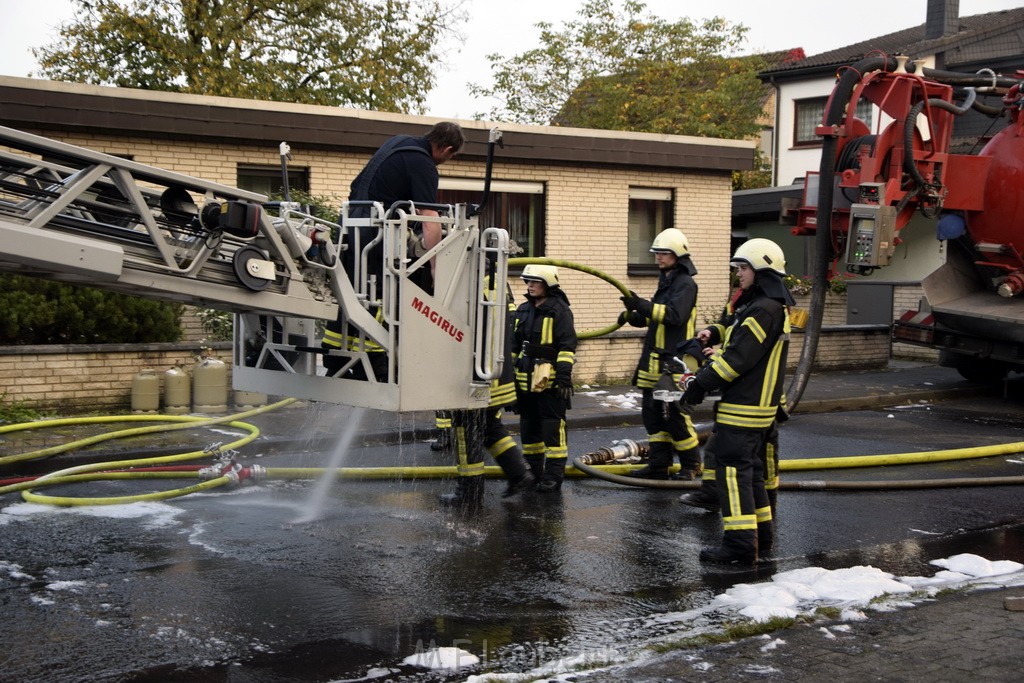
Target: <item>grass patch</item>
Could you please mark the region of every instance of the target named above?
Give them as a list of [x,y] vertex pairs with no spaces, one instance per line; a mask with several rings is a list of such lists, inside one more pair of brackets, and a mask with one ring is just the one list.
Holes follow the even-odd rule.
[[14,400],[8,400],[8,395],[5,391],[0,397],[0,424],[14,424],[33,421],[45,416],[43,412],[33,409],[23,402]]
[[724,643],[764,634],[792,627],[797,623],[797,619],[790,617],[774,617],[768,620],[732,623],[726,625],[723,631],[688,637],[680,640],[653,644],[650,649],[658,653],[664,653],[682,649],[689,649]]
[[832,606],[818,606],[814,612],[815,616],[824,619],[836,620],[840,618],[842,614],[842,610],[840,608]]

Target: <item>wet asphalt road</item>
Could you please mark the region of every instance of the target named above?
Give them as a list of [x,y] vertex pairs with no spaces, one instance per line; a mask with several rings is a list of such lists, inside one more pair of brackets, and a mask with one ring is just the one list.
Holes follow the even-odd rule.
[[[776,560],[750,572],[701,567],[697,550],[719,539],[719,518],[678,504],[678,492],[629,489],[601,481],[577,479],[567,482],[560,496],[500,500],[503,481],[489,481],[485,508],[473,516],[440,509],[434,498],[452,485],[444,480],[346,481],[335,483],[319,520],[299,523],[315,484],[308,481],[274,481],[229,492],[194,495],[172,501],[119,508],[37,508],[8,495],[0,503],[0,681],[322,681],[364,678],[372,670],[389,670],[380,680],[441,681],[445,676],[400,665],[403,658],[434,645],[462,647],[502,671],[523,671],[561,656],[634,645],[667,632],[655,615],[699,606],[730,585],[769,577],[772,572],[812,565],[831,568],[869,564],[897,574],[931,574],[927,561],[961,552],[1024,562],[1024,487],[957,488],[924,491],[830,492],[785,491],[780,495]],[[916,451],[1024,441],[1019,402],[976,400],[882,411],[798,416],[783,427],[781,448],[784,459]],[[1024,475],[1024,455],[930,465],[786,473],[783,479],[879,479]],[[357,448],[346,456],[345,465],[449,464],[421,443]],[[588,452],[619,438],[644,438],[639,427],[570,433],[571,453]],[[329,453],[261,453],[263,466],[325,466]],[[96,483],[75,494],[125,492],[125,484]]]

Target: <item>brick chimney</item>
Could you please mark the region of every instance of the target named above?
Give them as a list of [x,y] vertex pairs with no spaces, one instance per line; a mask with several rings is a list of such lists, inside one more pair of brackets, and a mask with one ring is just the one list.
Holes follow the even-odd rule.
[[959,25],[959,0],[928,0],[925,28],[925,38],[930,40],[957,33]]

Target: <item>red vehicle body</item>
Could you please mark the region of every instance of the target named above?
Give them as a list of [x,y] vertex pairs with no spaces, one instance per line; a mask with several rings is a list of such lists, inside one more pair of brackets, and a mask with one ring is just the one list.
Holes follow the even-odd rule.
[[[820,171],[808,174],[803,205],[798,212],[795,234],[815,234],[820,225],[828,223],[834,268],[864,275],[889,264],[901,231],[917,213],[936,221],[937,237],[947,240],[947,262],[921,281],[926,299],[920,311],[909,311],[893,324],[893,340],[939,348],[941,364],[957,368],[968,380],[989,381],[1004,378],[1010,370],[1024,371],[1024,125],[1021,87],[1024,71],[1009,78],[990,74],[965,74],[919,69],[920,73],[907,73],[904,59],[871,58],[849,68],[853,71],[842,76],[827,105],[825,121],[816,131],[826,139]],[[972,110],[1009,123],[986,143],[978,154],[951,153],[955,119]],[[874,135],[866,124],[852,115],[861,97],[876,105],[888,123]],[[1000,105],[982,104],[982,98],[995,96]]]

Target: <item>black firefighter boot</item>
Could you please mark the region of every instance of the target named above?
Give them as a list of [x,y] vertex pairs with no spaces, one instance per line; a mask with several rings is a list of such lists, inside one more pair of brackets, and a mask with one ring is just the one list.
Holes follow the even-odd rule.
[[524,454],[524,459],[529,468],[531,473],[536,481],[539,482],[543,476],[544,472],[545,457],[545,453]]
[[438,428],[436,431],[436,439],[430,442],[430,450],[435,452],[450,451],[452,448],[452,441],[451,437],[452,433],[452,428]]
[[721,545],[716,548],[703,548],[699,554],[700,561],[710,563],[725,564],[756,565],[758,558],[758,540],[757,531],[753,530],[725,531]]
[[757,527],[757,548],[758,554],[762,559],[771,553],[774,543],[774,525],[772,520],[765,522],[758,522]]
[[510,497],[522,491],[534,487],[537,481],[527,464],[520,450],[516,447],[500,455],[496,456],[495,460],[504,473],[508,482],[506,490],[502,494],[503,498]]
[[560,489],[564,475],[564,471],[566,464],[566,458],[547,458],[544,464],[544,472],[537,486],[538,492],[552,492]]
[[627,472],[626,477],[659,480],[669,480],[669,469],[673,461],[671,445],[664,442],[651,442],[648,453],[648,464],[641,468]]
[[698,448],[693,448],[686,450],[677,452],[680,463],[680,470],[671,476],[672,480],[693,481],[700,479],[703,469],[701,454]]
[[718,513],[721,509],[717,491],[717,487],[714,481],[703,480],[701,487],[695,491],[683,494],[679,498],[680,502],[687,505],[701,508],[710,512]]
[[446,506],[470,508],[478,507],[482,504],[484,492],[484,478],[482,475],[464,476],[458,478],[454,492],[439,494],[439,502]]

